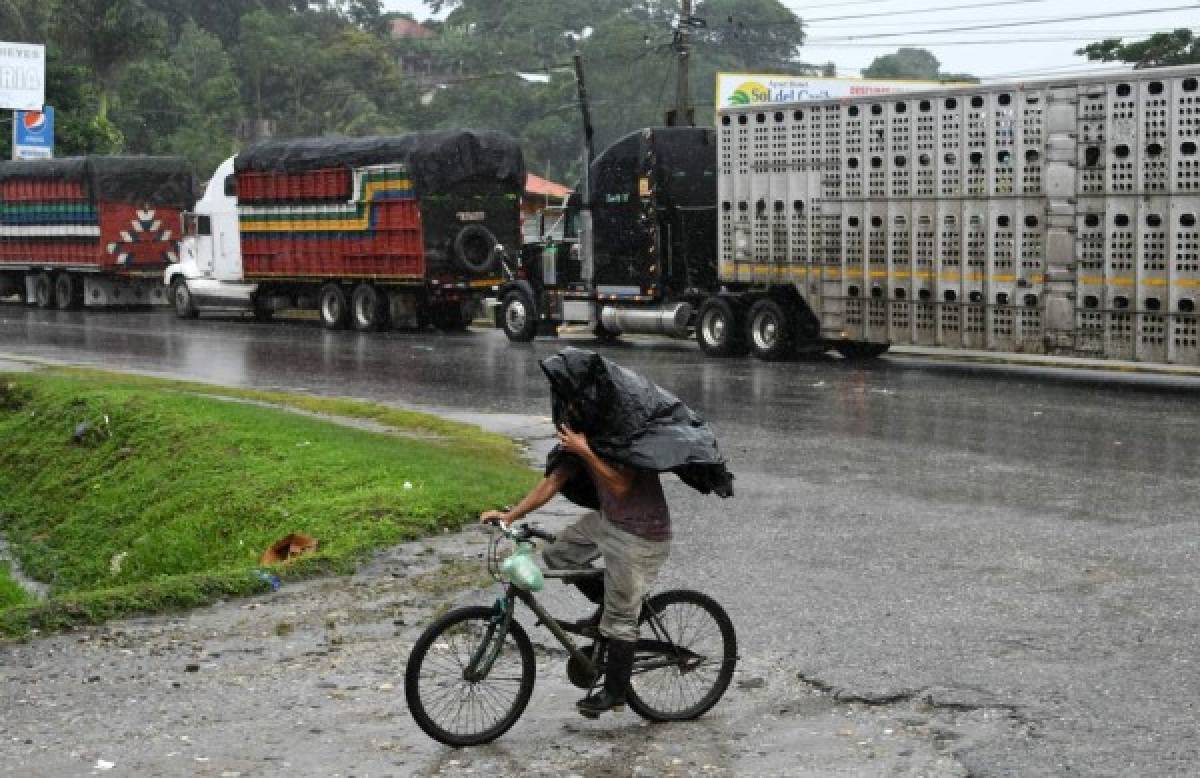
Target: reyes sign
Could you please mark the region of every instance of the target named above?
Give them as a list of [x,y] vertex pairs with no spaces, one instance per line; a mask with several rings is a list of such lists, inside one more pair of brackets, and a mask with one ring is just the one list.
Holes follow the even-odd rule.
[[46,105],[42,111],[14,111],[13,152],[13,159],[49,158],[53,156],[54,138],[54,108]]
[[0,42],[0,109],[23,110],[41,110],[45,100],[44,88],[45,82],[45,46],[38,44],[12,43]]
[[946,84],[930,81],[896,81],[844,78],[735,73],[718,73],[716,85],[716,109],[764,103],[785,103],[861,97],[935,88]]

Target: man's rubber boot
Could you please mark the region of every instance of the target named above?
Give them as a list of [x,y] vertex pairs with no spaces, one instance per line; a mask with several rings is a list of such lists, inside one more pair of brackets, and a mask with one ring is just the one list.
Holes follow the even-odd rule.
[[626,701],[626,691],[630,681],[635,649],[635,642],[610,639],[607,648],[608,653],[603,686],[601,690],[577,702],[577,708],[582,715],[588,718],[596,718],[606,711],[623,709]]

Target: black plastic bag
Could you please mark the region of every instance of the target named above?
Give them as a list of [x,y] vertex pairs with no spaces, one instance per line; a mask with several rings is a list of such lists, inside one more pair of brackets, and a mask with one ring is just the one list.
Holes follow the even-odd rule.
[[[725,497],[733,496],[732,477],[718,449],[716,438],[708,424],[678,398],[642,376],[593,352],[569,347],[539,362],[550,382],[552,391],[552,419],[555,427],[564,424],[586,435],[593,451],[605,460],[637,468],[674,473],[695,490]],[[578,505],[595,509],[600,506],[594,482],[583,469],[562,488],[563,495]],[[546,467],[547,475],[571,455],[557,445],[549,454]]]

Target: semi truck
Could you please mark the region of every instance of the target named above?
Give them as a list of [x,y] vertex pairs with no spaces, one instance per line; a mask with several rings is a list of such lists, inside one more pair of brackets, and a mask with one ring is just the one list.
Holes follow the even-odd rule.
[[524,245],[512,278],[500,287],[495,321],[513,341],[525,341],[565,324],[589,326],[602,339],[633,333],[688,337],[697,306],[717,291],[716,224],[716,133],[710,128],[668,127],[645,129],[630,133],[596,156],[590,167],[587,190],[570,197],[552,236]]
[[177,260],[181,213],[193,205],[193,178],[187,161],[177,157],[116,156],[89,156],[72,158],[0,161],[0,297],[17,296],[42,308],[70,309],[86,306],[166,304],[161,278],[164,268]]
[[335,329],[351,326],[362,331],[434,325],[443,330],[463,330],[502,279],[502,253],[520,245],[520,200],[526,176],[520,146],[507,135],[489,131],[457,130],[392,137],[273,140],[249,148],[219,165],[194,211],[186,214],[180,260],[166,269],[164,279],[178,316],[194,317],[203,311],[247,311],[264,320],[283,309],[316,309],[324,326]]
[[[539,317],[558,318],[555,299],[584,303],[595,326],[667,316],[683,301],[695,309],[688,326],[707,355],[753,354],[766,360],[831,348],[848,357],[874,357],[895,344],[1002,352],[1019,352],[1200,365],[1200,229],[1196,224],[1200,203],[1200,67],[1192,65],[810,102],[736,106],[718,112],[715,147],[714,247],[696,256],[714,256],[712,291],[677,295],[662,281],[665,262],[638,261],[627,245],[608,255],[632,280],[603,294],[601,262],[603,230],[586,231],[588,204],[598,214],[609,198],[641,205],[648,218],[673,170],[612,179],[611,190],[598,178],[589,202],[580,201],[580,280],[570,297],[536,250],[523,253],[524,274],[537,282],[524,291]],[[502,306],[497,322],[513,337],[524,335],[516,309]],[[652,233],[657,250],[668,233],[661,227]],[[644,241],[654,219],[637,222]],[[692,260],[671,256],[674,266]]]

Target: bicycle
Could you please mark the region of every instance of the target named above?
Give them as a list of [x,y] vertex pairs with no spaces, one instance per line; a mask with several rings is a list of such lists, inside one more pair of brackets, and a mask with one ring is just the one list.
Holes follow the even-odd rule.
[[[533,646],[524,627],[514,617],[517,604],[522,602],[568,651],[567,678],[578,688],[594,689],[604,670],[605,641],[592,626],[554,619],[530,592],[501,575],[499,547],[504,538],[516,545],[538,539],[553,543],[555,535],[523,523],[518,529],[503,528],[491,538],[487,557],[488,571],[505,589],[492,606],[466,606],[447,612],[427,628],[413,646],[405,671],[405,695],[411,714],[423,731],[439,742],[456,747],[481,745],[499,738],[517,722],[532,696],[536,671]],[[730,684],[738,656],[734,626],[723,608],[712,598],[694,590],[676,589],[645,596],[627,703],[641,717],[655,721],[694,720],[711,709],[721,698]],[[544,571],[543,576],[568,584],[585,577],[604,575],[603,568]],[[596,639],[592,646],[580,648],[569,635]]]

